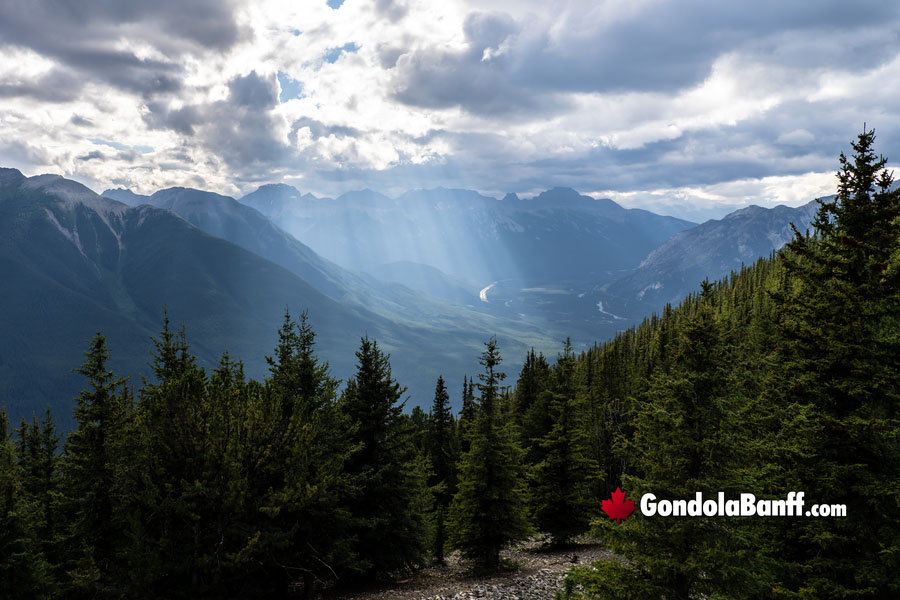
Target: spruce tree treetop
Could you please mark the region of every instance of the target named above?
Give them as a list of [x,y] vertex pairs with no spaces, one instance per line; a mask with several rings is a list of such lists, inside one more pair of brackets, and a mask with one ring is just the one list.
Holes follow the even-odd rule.
[[[876,158],[873,148],[875,137],[875,130],[865,130],[858,135],[857,141],[851,144],[854,151],[853,159],[848,159],[842,151],[839,157],[840,169],[837,175],[839,183],[835,199],[831,201],[821,201],[814,225],[822,237],[829,237],[838,233],[843,237],[860,241],[876,235],[873,246],[885,240],[881,237],[887,232],[880,226],[890,222],[896,214],[879,214],[890,206],[882,201],[879,197],[889,191],[892,181],[892,174],[885,169],[887,161],[882,155]],[[873,225],[878,227],[873,231]]]
[[453,462],[451,438],[452,415],[450,410],[449,397],[443,377],[439,376],[436,383],[435,394],[432,408],[429,416],[428,437],[428,454],[431,459],[435,482],[449,481],[453,468]]
[[357,558],[355,567],[362,576],[369,579],[387,578],[399,572],[407,572],[422,564],[425,548],[424,496],[426,481],[414,446],[411,422],[402,415],[404,388],[392,376],[389,356],[382,352],[376,341],[364,337],[356,354],[358,362],[356,375],[349,380],[338,405],[349,420],[348,435],[359,448],[346,462],[346,470],[360,494],[349,502],[349,509],[356,521],[353,533],[356,537],[355,552]]
[[500,383],[506,378],[506,374],[498,369],[502,359],[499,352],[496,337],[491,337],[485,344],[485,348],[478,362],[485,368],[478,376],[480,383],[476,384],[480,394],[480,403],[483,414],[488,414],[492,420],[494,411],[500,392]]
[[104,585],[109,582],[93,582],[96,575],[107,576],[111,573],[124,535],[118,507],[120,478],[118,466],[127,443],[125,431],[131,402],[125,380],[116,376],[107,366],[108,354],[105,337],[99,333],[91,341],[83,365],[76,371],[88,378],[88,388],[80,393],[74,410],[76,429],[69,434],[64,447],[63,468],[63,511],[67,519],[68,530],[63,534],[64,546],[68,549],[76,582],[81,581],[96,593],[96,585]]
[[272,384],[283,396],[284,410],[290,413],[300,408],[308,416],[336,398],[339,381],[331,376],[329,363],[319,360],[314,351],[315,341],[315,333],[308,320],[308,314],[304,311],[301,315],[298,323],[292,319],[290,312],[286,310],[283,323],[278,333],[279,337],[274,357],[265,357],[270,370]]
[[526,494],[522,468],[523,453],[518,443],[514,424],[510,419],[503,422],[499,415],[499,382],[506,376],[498,369],[501,359],[495,338],[490,338],[480,360],[485,370],[480,376],[481,408],[471,429],[469,449],[463,457],[458,476],[458,490],[450,507],[450,542],[472,561],[476,570],[494,571],[500,568],[500,551],[509,544],[526,536],[530,531],[525,508]]
[[167,381],[176,377],[195,366],[197,360],[190,354],[184,326],[177,332],[172,331],[167,309],[163,309],[163,328],[158,337],[152,340],[155,351],[150,365],[159,383]]
[[446,512],[456,488],[455,464],[456,456],[453,434],[453,419],[450,409],[449,398],[443,377],[439,376],[436,383],[433,405],[428,417],[428,424],[426,440],[426,452],[431,464],[431,475],[428,482],[434,501],[434,527],[433,552],[436,562],[440,564],[444,563],[444,548],[446,541]]
[[896,424],[900,407],[900,268],[900,193],[891,190],[893,175],[885,169],[886,160],[874,153],[875,132],[864,129],[853,145],[853,157],[840,156],[837,196],[831,201],[821,201],[815,224],[817,236],[798,236],[779,254],[790,277],[775,298],[779,320],[780,344],[775,384],[768,387],[781,405],[792,405],[785,419],[784,437],[792,445],[792,460],[784,467],[789,483],[805,490],[808,496],[856,507],[845,518],[833,521],[807,520],[785,537],[786,562],[793,570],[786,587],[817,596],[850,596],[877,589],[872,597],[890,597],[888,579],[900,566],[900,530],[896,500],[899,478]]

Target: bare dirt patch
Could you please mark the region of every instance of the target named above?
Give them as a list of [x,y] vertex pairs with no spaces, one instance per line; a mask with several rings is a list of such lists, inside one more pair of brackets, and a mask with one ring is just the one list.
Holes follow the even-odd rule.
[[542,548],[539,541],[533,540],[519,545],[503,552],[502,556],[518,565],[518,569],[484,576],[473,576],[467,571],[468,567],[456,552],[447,557],[447,565],[427,568],[408,579],[395,582],[388,586],[354,591],[332,592],[325,595],[325,599],[364,600],[465,600],[472,599],[495,600],[553,600],[557,589],[561,588],[563,576],[571,566],[587,565],[598,560],[612,558],[612,554],[593,539],[581,539],[576,543],[561,549],[549,550]]

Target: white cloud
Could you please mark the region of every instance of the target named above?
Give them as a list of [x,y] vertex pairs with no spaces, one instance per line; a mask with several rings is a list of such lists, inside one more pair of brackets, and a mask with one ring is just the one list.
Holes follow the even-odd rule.
[[[833,1],[819,11],[796,9],[771,0],[761,12],[700,0],[631,2],[575,0],[555,4],[519,0],[375,2],[348,0],[336,11],[323,2],[244,1],[193,28],[145,3],[117,23],[111,15],[96,15],[91,40],[67,55],[53,39],[39,32],[8,37],[0,64],[0,161],[32,173],[48,171],[74,176],[97,187],[129,185],[144,193],[173,184],[194,185],[239,195],[266,181],[302,181],[305,190],[332,195],[344,191],[340,185],[406,186],[452,185],[488,191],[531,192],[558,184],[608,194],[625,202],[742,203],[801,202],[824,191],[827,171],[865,121],[878,128],[881,152],[900,154],[900,57],[896,48],[897,12],[863,1],[850,14]],[[279,71],[302,84],[302,96],[271,106],[240,105],[233,82],[252,76],[272,82]],[[76,26],[45,10],[46,30],[75,36]],[[127,148],[152,147],[152,152],[119,151],[91,140],[111,140]],[[126,66],[106,69],[102,60],[118,61]],[[329,63],[329,51],[348,47]],[[200,19],[187,12],[180,20]]]

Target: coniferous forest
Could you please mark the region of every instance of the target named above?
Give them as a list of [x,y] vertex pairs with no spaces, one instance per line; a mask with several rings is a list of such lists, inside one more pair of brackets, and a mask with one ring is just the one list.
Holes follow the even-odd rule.
[[[482,371],[464,381],[460,413],[453,414],[444,379],[436,380],[432,408],[404,411],[405,388],[392,375],[389,358],[374,339],[360,339],[356,372],[342,385],[315,353],[315,335],[304,314],[285,316],[264,382],[246,378],[239,359],[224,354],[211,372],[197,366],[185,329],[173,327],[166,315],[152,345],[152,378],[137,382],[107,368],[111,350],[100,333],[90,342],[79,370],[85,385],[74,406],[75,427],[64,439],[53,423],[69,416],[47,414],[14,424],[0,412],[0,587],[5,598],[198,598],[313,597],[319,590],[402,577],[458,549],[476,573],[504,569],[500,550],[532,535],[558,547],[591,530],[618,558],[570,571],[560,598],[654,599],[737,598],[898,598],[900,592],[900,195],[874,146],[874,131],[864,131],[841,158],[836,197],[821,202],[813,231],[799,231],[784,249],[717,282],[704,281],[696,294],[583,353],[566,346],[556,358],[529,352],[520,374],[504,373],[501,347],[490,337],[481,356]],[[845,517],[645,517],[637,512],[618,524],[600,510],[618,487],[634,500],[649,492],[662,499],[752,493],[759,498],[783,499],[789,491],[804,491],[808,501],[847,505]]]

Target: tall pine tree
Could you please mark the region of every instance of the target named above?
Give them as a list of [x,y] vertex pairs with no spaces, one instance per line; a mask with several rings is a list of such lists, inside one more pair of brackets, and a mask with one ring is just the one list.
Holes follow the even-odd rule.
[[[351,538],[351,517],[343,506],[351,496],[352,481],[343,469],[353,449],[353,441],[346,435],[347,427],[346,418],[337,407],[337,388],[340,382],[331,376],[328,363],[320,360],[314,352],[315,334],[304,312],[297,323],[286,312],[274,358],[267,358],[271,374],[268,384],[272,398],[280,407],[280,415],[270,415],[270,426],[255,430],[269,434],[251,442],[255,446],[282,448],[278,460],[271,463],[268,469],[250,474],[252,486],[263,499],[261,511],[268,516],[263,522],[267,545],[283,557],[276,561],[276,580],[280,582],[278,593],[286,594],[288,585],[297,573],[301,576],[306,597],[312,597],[319,581],[331,581],[353,563],[353,546]],[[271,422],[281,423],[272,429]]]
[[575,358],[572,352],[571,343],[567,340],[563,354],[559,356],[553,370],[549,410],[552,426],[545,436],[537,442],[544,459],[535,466],[531,479],[532,488],[531,497],[535,523],[539,531],[550,534],[552,545],[563,545],[574,536],[585,532],[598,507],[592,495],[593,485],[599,474],[599,466],[590,457],[590,448],[587,431],[587,409],[583,397],[575,383]]
[[448,393],[442,376],[438,376],[433,405],[428,417],[427,454],[430,460],[432,473],[428,484],[434,497],[435,531],[433,549],[434,559],[441,565],[444,561],[444,553],[446,542],[446,523],[447,511],[456,489],[456,462],[452,413],[450,409]]
[[852,145],[855,154],[849,158],[841,154],[837,197],[821,202],[814,224],[815,235],[798,234],[782,254],[789,278],[782,292],[776,296],[781,340],[774,380],[769,394],[784,423],[779,436],[788,460],[778,463],[781,486],[805,491],[809,501],[847,504],[847,517],[838,519],[804,519],[788,531],[776,532],[784,567],[782,587],[789,593],[807,597],[892,597],[900,594],[896,573],[900,570],[900,454],[900,262],[900,194],[891,190],[893,176],[884,168],[887,160],[874,154],[875,130],[863,131]]
[[121,500],[123,460],[132,441],[128,435],[132,412],[132,401],[125,382],[106,367],[109,356],[104,335],[98,333],[91,341],[83,364],[77,371],[88,379],[88,388],[80,393],[74,412],[76,427],[66,439],[62,462],[62,491],[61,514],[67,525],[61,533],[69,564],[67,571],[72,577],[73,594],[81,596],[113,595],[115,591],[113,581],[122,576],[125,567],[118,558],[126,543],[127,523]]
[[485,372],[479,375],[480,407],[469,438],[470,447],[463,457],[459,470],[458,490],[450,507],[450,541],[452,546],[461,550],[465,557],[473,562],[476,570],[496,571],[501,567],[500,550],[525,536],[531,531],[526,516],[526,494],[522,469],[523,453],[517,441],[517,432],[512,420],[502,421],[500,417],[500,383],[506,376],[499,368],[501,359],[495,338],[490,338],[480,360]]
[[42,550],[38,533],[41,523],[40,504],[28,494],[23,483],[26,476],[17,461],[17,452],[9,431],[7,414],[5,408],[0,408],[0,588],[4,597],[13,600],[37,598],[49,598],[55,587],[50,567]]
[[422,564],[425,552],[426,532],[424,497],[426,491],[423,471],[413,444],[413,432],[409,420],[402,418],[404,388],[393,379],[388,355],[383,353],[375,341],[364,337],[356,354],[358,362],[355,376],[349,380],[340,401],[340,407],[349,420],[349,435],[359,447],[346,462],[346,471],[354,480],[359,494],[347,506],[357,522],[353,531],[357,541],[355,546],[356,562],[355,569],[365,578],[385,578],[414,569]]

